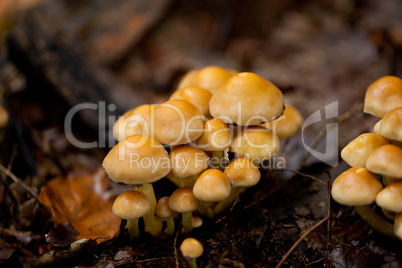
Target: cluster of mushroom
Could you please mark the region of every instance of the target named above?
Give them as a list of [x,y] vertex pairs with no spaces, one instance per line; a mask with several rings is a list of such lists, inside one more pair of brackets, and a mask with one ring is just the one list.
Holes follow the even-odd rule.
[[[285,109],[283,95],[276,86],[256,74],[248,72],[239,73],[215,66],[210,66],[197,70],[191,71],[184,76],[168,101],[159,105],[142,105],[125,113],[114,125],[114,136],[119,142],[105,157],[103,165],[109,177],[115,182],[133,185],[137,188],[124,193],[117,198],[113,208],[114,214],[128,221],[127,227],[132,238],[138,236],[138,219],[144,217],[145,231],[157,237],[162,233],[163,225],[162,218],[166,221],[163,233],[170,236],[175,229],[174,215],[180,213],[184,233],[190,232],[196,223],[193,214],[198,214],[211,218],[227,209],[244,189],[257,184],[261,177],[259,169],[259,164],[272,157],[279,151],[280,141],[296,133],[302,123],[302,117],[296,109],[289,106]],[[157,201],[151,184],[165,177],[179,187],[172,193]]]
[[[352,167],[337,177],[333,184],[332,191],[332,196],[334,200],[343,205],[355,206],[357,212],[368,224],[378,231],[388,236],[402,238],[402,111],[402,79],[394,76],[385,76],[374,82],[367,88],[364,105],[364,112],[382,118],[375,124],[373,133],[366,133],[362,134],[348,144],[341,152],[341,157]],[[388,220],[375,213],[370,206],[374,201],[382,210],[384,215]],[[378,179],[377,174],[381,176],[382,182]]]

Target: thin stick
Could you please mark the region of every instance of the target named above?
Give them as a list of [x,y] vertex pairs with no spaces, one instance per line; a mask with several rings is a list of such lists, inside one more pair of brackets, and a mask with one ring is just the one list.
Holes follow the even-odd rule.
[[[363,102],[335,118],[334,122],[337,123],[341,123],[347,120],[356,114],[362,111],[364,106]],[[324,127],[318,134],[311,144],[310,143],[310,148],[315,149],[324,137],[327,132],[327,127]],[[299,170],[301,170],[306,162],[310,155],[310,151],[307,151],[302,160],[298,169]]]
[[181,228],[182,224],[181,223],[178,227],[178,229],[175,236],[174,243],[174,252],[175,258],[176,268],[179,268],[179,262],[178,258],[177,247],[176,248],[178,234]]
[[303,177],[306,177],[319,182],[326,185],[326,184],[328,184],[323,181],[311,175],[304,173],[301,172],[297,170],[289,169],[270,169],[270,171],[277,172],[284,171],[282,172],[288,171],[294,173]]
[[332,178],[331,174],[327,169],[328,179],[327,185],[328,189],[328,198],[327,203],[328,201],[327,207],[328,205],[328,216],[329,220],[327,222],[327,233],[326,252],[324,262],[324,267],[328,266],[327,265],[329,250],[330,239],[331,213],[331,194],[332,182]]
[[294,250],[303,240],[305,238],[314,230],[329,219],[328,215],[327,217],[324,218],[312,227],[304,234],[300,237],[288,251],[277,265],[276,268],[277,268],[281,267],[286,260]]
[[9,177],[16,183],[18,184],[25,190],[33,197],[38,200],[38,196],[36,192],[28,186],[20,179],[17,177],[8,169],[1,164],[0,165],[0,171],[7,175]]

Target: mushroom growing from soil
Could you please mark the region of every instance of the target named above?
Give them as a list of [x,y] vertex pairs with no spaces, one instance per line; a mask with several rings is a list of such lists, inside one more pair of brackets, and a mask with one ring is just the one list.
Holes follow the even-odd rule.
[[364,112],[381,118],[385,116],[385,114],[393,109],[398,107],[402,107],[402,80],[395,76],[385,76],[373,82],[367,89],[365,94],[364,107]]
[[159,142],[150,137],[142,135],[133,135],[121,141],[109,151],[103,162],[103,166],[110,179],[118,183],[122,183],[136,186],[137,191],[141,192],[147,197],[151,204],[151,208],[148,214],[144,216],[145,226],[145,231],[150,233],[154,236],[158,236],[162,228],[162,222],[160,218],[155,216],[156,201],[153,189],[152,183],[166,176],[170,171],[170,160],[167,152]]
[[170,198],[166,196],[167,197],[163,197],[158,201],[156,209],[156,214],[160,217],[165,219],[167,225],[165,231],[164,229],[165,236],[169,236],[173,235],[175,229],[175,225],[173,217],[175,214],[175,212],[169,208],[169,200]]
[[169,199],[169,207],[174,211],[181,213],[182,217],[183,233],[187,233],[191,231],[193,227],[192,224],[192,212],[199,208],[200,201],[194,196],[192,187],[184,186],[186,187],[181,187],[175,190],[172,194]]
[[213,202],[218,202],[223,200],[229,197],[231,189],[230,183],[229,179],[226,174],[219,170],[215,169],[208,169],[202,173],[196,181],[193,188],[193,194],[198,200],[202,201],[199,208],[200,213],[205,216],[209,218],[213,218],[214,214],[210,207]]
[[353,167],[361,166],[362,167],[366,167],[366,162],[369,157],[374,150],[384,145],[388,144],[388,141],[382,137],[376,134],[370,133],[365,133],[360,135],[348,144],[344,148],[341,152],[341,156],[344,161]]
[[138,222],[140,218],[147,214],[151,210],[151,205],[149,201],[145,195],[137,191],[133,190],[129,190],[119,195],[114,202],[112,209],[114,214],[119,218],[127,220],[127,227],[131,240],[139,236]]
[[232,187],[229,197],[221,201],[215,206],[213,210],[215,215],[220,214],[230,206],[232,205],[235,200],[246,188],[251,187],[255,185],[260,181],[261,175],[259,170],[257,166],[246,158],[239,158],[234,160],[225,168],[224,172],[229,179]]
[[203,129],[204,117],[201,111],[195,106],[187,101],[175,99],[166,102],[156,108],[147,120],[147,124],[146,135],[150,136],[159,141],[160,143],[172,146],[175,145],[187,144],[197,139],[202,133]]
[[393,236],[393,225],[374,212],[370,206],[376,199],[379,192],[384,188],[374,173],[372,173],[364,167],[354,167],[347,170],[338,176],[333,183],[331,193],[334,200],[340,204],[350,206],[354,206],[356,210],[363,220],[364,220],[373,228],[379,232],[388,236]]
[[196,260],[199,257],[203,254],[203,247],[202,245],[197,239],[193,238],[186,238],[182,243],[180,246],[180,250],[182,254],[188,263],[189,263],[190,267],[195,268],[197,267]]
[[226,123],[241,125],[241,126],[256,125],[274,120],[282,115],[284,108],[284,101],[282,93],[274,84],[253,73],[244,72],[235,75],[226,80],[213,95],[210,101],[210,112],[213,117],[221,120]]

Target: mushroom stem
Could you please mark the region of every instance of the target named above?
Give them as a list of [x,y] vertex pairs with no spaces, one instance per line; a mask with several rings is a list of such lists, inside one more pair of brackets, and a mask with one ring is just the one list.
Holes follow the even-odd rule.
[[210,202],[201,201],[198,209],[201,215],[202,215],[208,218],[212,218],[214,217],[214,213],[212,209],[211,208],[212,203]]
[[175,228],[175,223],[173,217],[174,216],[170,216],[166,218],[165,219],[165,220],[167,224],[167,226],[165,230],[164,231],[164,232],[166,236],[170,236],[173,235]]
[[165,177],[178,187],[181,187],[181,180],[178,178],[172,176],[172,175],[169,174]]
[[230,193],[229,197],[221,201],[214,207],[213,211],[215,215],[217,215],[223,212],[230,207],[239,195],[245,191],[246,187],[234,187],[236,188],[232,188]]
[[195,182],[199,176],[201,174],[197,174],[190,176],[179,179],[181,180],[181,187],[188,186],[193,187],[195,183]]
[[182,232],[185,234],[191,232],[193,228],[192,223],[192,212],[184,212],[186,213],[182,213],[182,223],[183,227]]
[[355,206],[355,208],[357,212],[363,220],[367,222],[371,227],[380,233],[386,235],[390,237],[395,237],[394,232],[394,228],[393,224],[392,224],[381,217],[376,213],[375,213],[369,205],[364,205],[362,206]]
[[127,220],[127,226],[128,232],[130,236],[131,240],[132,240],[139,237],[139,232],[138,223],[139,219],[137,218],[133,219]]
[[192,258],[190,257],[184,256],[184,258],[186,262],[188,267],[192,268],[196,268],[198,267],[196,262],[196,258]]
[[150,234],[155,237],[158,236],[161,232],[163,227],[162,220],[161,218],[155,215],[156,205],[157,204],[152,184],[148,183],[146,183],[139,186],[137,186],[137,191],[141,192],[142,193],[147,197],[151,204],[151,208],[149,212],[144,216],[145,232],[151,233]]

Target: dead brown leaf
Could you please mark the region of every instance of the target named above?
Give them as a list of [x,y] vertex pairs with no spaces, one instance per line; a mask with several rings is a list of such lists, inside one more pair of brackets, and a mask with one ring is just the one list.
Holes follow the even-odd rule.
[[117,235],[121,220],[112,213],[112,207],[115,197],[110,191],[111,186],[109,181],[102,170],[94,174],[83,175],[79,176],[70,175],[67,177],[59,177],[49,181],[41,190],[39,197],[40,202],[44,205],[49,208],[53,216],[55,226],[69,222],[79,234],[76,237],[76,239],[86,238],[97,239],[98,243],[110,240]]

